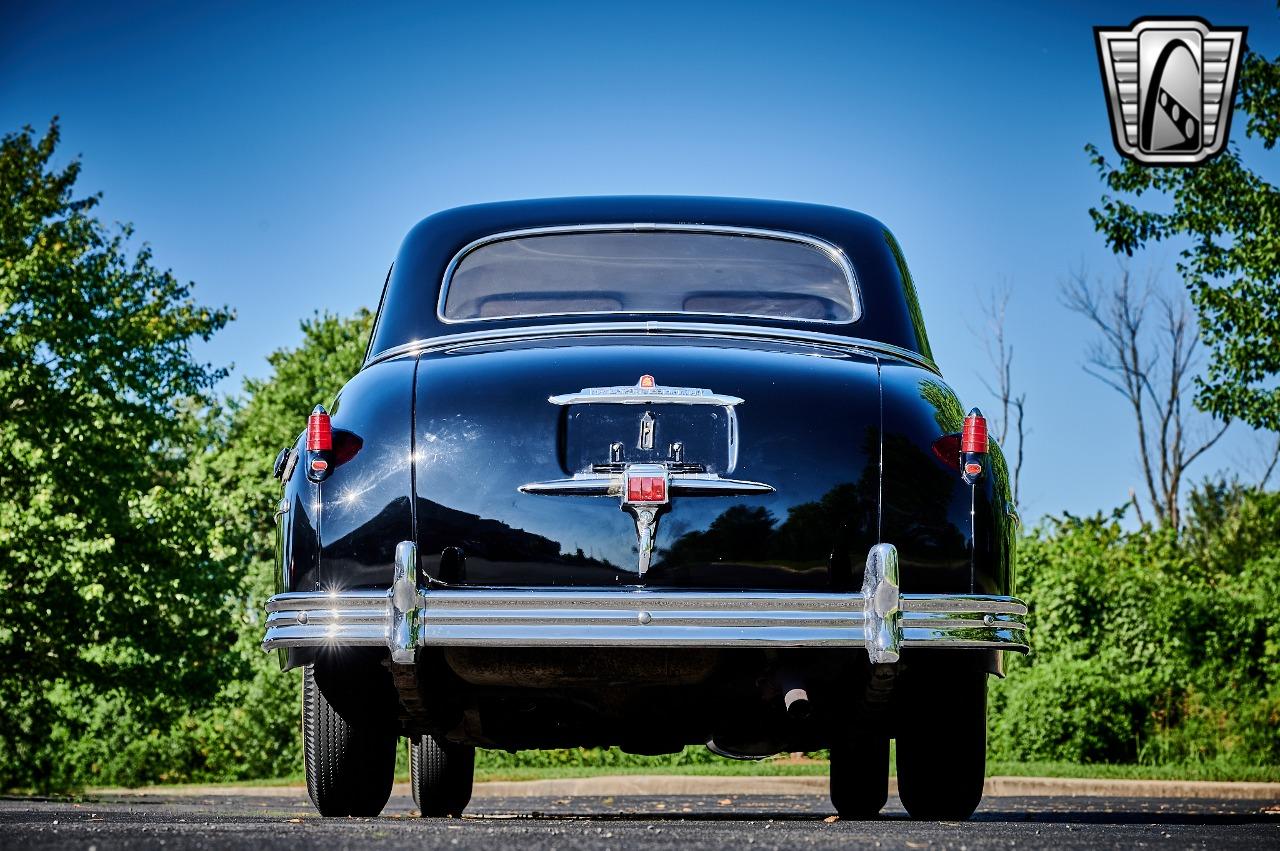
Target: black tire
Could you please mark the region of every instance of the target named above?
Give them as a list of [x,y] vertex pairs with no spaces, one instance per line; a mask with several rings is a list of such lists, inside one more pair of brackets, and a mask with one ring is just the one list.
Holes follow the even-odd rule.
[[417,743],[410,742],[410,783],[414,801],[423,817],[460,816],[471,799],[473,785],[475,748],[457,744],[423,734]]
[[334,707],[317,681],[314,666],[308,665],[303,670],[303,708],[304,763],[309,796],[322,816],[378,816],[389,799],[393,784],[398,736],[395,730],[353,708],[343,713]]
[[986,710],[986,672],[958,671],[945,675],[926,678],[910,690],[909,715],[904,719],[896,741],[899,796],[912,819],[962,821],[972,816],[981,800],[985,778]]
[[832,746],[830,753],[830,794],[831,802],[842,819],[874,819],[884,806],[888,797],[889,757],[889,738],[873,735],[853,746],[846,745]]

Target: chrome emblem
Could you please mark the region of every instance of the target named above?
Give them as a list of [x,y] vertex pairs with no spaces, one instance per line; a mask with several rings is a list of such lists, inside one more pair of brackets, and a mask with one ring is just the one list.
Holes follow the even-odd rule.
[[1123,155],[1148,165],[1192,165],[1204,162],[1225,149],[1238,71],[1246,32],[1246,27],[1211,27],[1205,20],[1149,18],[1136,21],[1128,28],[1095,27],[1095,37],[1116,148]]
[[[645,404],[653,402],[700,405],[716,405],[730,407],[740,404],[744,401],[739,397],[717,394],[708,389],[664,386],[648,383],[639,383],[635,385],[585,388],[575,393],[552,396],[547,400],[554,405],[589,404]],[[646,378],[652,380],[650,376],[642,376]]]
[[650,411],[646,411],[640,421],[640,431],[637,444],[638,448],[651,451],[654,447],[654,438],[656,423],[655,419]]
[[[715,473],[689,471],[683,442],[671,443],[669,460],[665,463],[626,463],[622,462],[623,444],[610,443],[608,463],[566,478],[527,483],[517,488],[521,493],[551,496],[608,496],[620,499],[620,508],[632,515],[636,526],[637,573],[644,577],[651,565],[659,519],[675,496],[730,496],[772,493],[775,488],[765,483],[728,478]],[[635,386],[586,388],[578,392],[549,397],[548,402],[557,405],[595,404],[662,404],[713,405],[723,407],[730,419],[734,419],[733,408],[744,401],[738,397],[716,394],[707,389],[660,386],[646,374]],[[656,419],[649,409],[639,417],[638,448],[653,449]],[[730,458],[736,458],[736,451],[731,451]],[[706,469],[696,464],[693,469]]]

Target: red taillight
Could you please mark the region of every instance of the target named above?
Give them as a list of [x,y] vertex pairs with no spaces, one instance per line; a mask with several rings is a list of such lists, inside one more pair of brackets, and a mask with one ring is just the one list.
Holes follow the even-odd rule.
[[964,421],[961,439],[961,453],[980,453],[984,454],[988,452],[988,432],[985,418],[978,409],[974,408],[969,412]]
[[627,479],[628,490],[627,502],[666,502],[666,482],[662,476],[633,476]]
[[330,417],[323,407],[318,405],[313,411],[308,419],[307,438],[307,450],[312,451],[328,451],[332,449],[332,430]]

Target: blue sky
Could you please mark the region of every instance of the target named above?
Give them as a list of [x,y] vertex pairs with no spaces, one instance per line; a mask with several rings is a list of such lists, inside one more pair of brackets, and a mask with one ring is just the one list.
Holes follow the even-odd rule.
[[[0,132],[62,116],[64,155],[83,157],[82,189],[105,192],[104,217],[133,222],[162,265],[195,282],[200,301],[234,307],[239,318],[198,354],[236,370],[225,391],[265,371],[268,351],[298,342],[297,320],[319,309],[345,313],[373,303],[403,232],[424,215],[461,204],[502,199],[584,194],[657,193],[767,197],[833,204],[867,211],[893,228],[913,265],[937,360],[966,403],[988,404],[977,301],[994,285],[1009,284],[1016,383],[1028,395],[1029,440],[1022,499],[1024,515],[1091,511],[1121,503],[1140,481],[1132,427],[1122,399],[1081,370],[1091,329],[1059,305],[1058,282],[1073,267],[1111,275],[1117,267],[1087,218],[1101,188],[1081,149],[1089,141],[1111,148],[1091,29],[1151,14],[1201,14],[1215,24],[1248,25],[1250,46],[1270,57],[1280,53],[1280,20],[1272,3],[984,4],[982,12],[956,12],[954,4],[793,3],[477,4],[64,4],[9,4],[0,36]],[[1252,472],[1260,451],[1253,435],[1240,426],[1192,472]],[[1280,154],[1244,148],[1268,179],[1280,183]],[[1140,262],[1173,268],[1174,250],[1161,247]]]

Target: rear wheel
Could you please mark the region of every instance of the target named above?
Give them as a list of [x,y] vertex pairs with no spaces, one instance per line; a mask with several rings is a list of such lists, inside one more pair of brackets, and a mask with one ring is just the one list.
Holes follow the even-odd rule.
[[897,738],[897,763],[899,794],[905,808],[913,818],[924,820],[967,820],[981,801],[985,776],[986,704],[986,672],[958,671],[934,677],[910,689],[910,699],[904,703],[910,709]]
[[389,800],[394,778],[397,732],[363,709],[359,694],[350,694],[343,679],[323,677],[324,687],[318,682],[315,667],[310,665],[304,668],[302,710],[305,770],[309,796],[322,816],[377,816]]
[[830,795],[832,803],[842,819],[873,819],[884,806],[888,798],[889,738],[874,734],[864,739],[860,739],[856,747],[848,745],[832,746],[830,753]]
[[474,765],[474,747],[453,743],[424,734],[417,743],[410,742],[410,783],[414,801],[423,817],[460,816],[472,796]]

